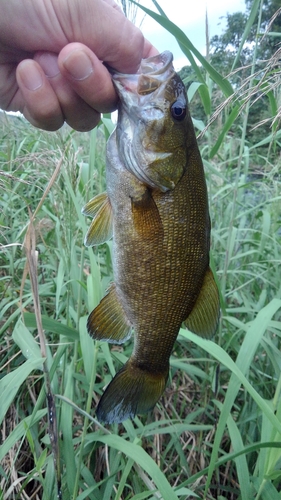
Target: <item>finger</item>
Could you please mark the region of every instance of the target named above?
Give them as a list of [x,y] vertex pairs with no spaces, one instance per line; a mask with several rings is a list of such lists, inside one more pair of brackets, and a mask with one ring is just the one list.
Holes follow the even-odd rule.
[[107,69],[92,51],[87,47],[79,43],[72,43],[63,48],[59,55],[58,64],[62,74],[70,83],[75,92],[92,108],[100,112],[110,112],[116,109],[118,100],[117,96],[112,83],[111,77]]
[[36,61],[27,59],[19,63],[16,72],[17,81],[20,91],[18,98],[19,104],[18,108],[24,115],[34,126],[48,130],[56,130],[61,127],[64,121],[64,117],[57,97],[42,69]]
[[56,54],[48,52],[39,52],[35,54],[35,59],[40,65],[43,70],[57,97],[66,122],[74,129],[80,131],[88,131],[95,127],[100,122],[100,112],[89,105],[78,94],[73,87],[60,71],[58,64],[58,58]]
[[144,41],[143,55],[141,56],[144,58],[148,58],[159,54],[159,52],[146,38]]
[[88,46],[93,53],[101,60],[118,71],[125,73],[133,73],[137,71],[143,54],[144,38],[140,30],[131,23],[117,7],[111,2],[100,0],[94,0],[96,1],[78,2],[73,3],[72,7],[73,9],[72,16],[77,22],[71,24],[67,22],[68,18],[64,16],[57,10],[60,26],[67,39],[71,42],[78,41]]
[[117,10],[122,14],[124,14],[122,7],[115,2],[115,0],[102,0],[106,3],[112,7]]
[[16,71],[16,64],[12,63],[1,63],[0,66],[0,108],[4,110],[10,111],[14,111],[19,110],[13,106],[16,104],[13,102],[18,91],[18,86],[15,75]]

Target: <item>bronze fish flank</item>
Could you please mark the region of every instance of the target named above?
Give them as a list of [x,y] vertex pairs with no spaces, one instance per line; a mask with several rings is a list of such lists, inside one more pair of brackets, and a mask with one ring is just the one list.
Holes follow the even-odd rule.
[[102,396],[97,409],[97,418],[104,423],[119,422],[152,409],[164,391],[169,371],[169,358],[180,327],[183,322],[192,331],[204,337],[211,337],[216,330],[219,314],[219,300],[217,288],[209,266],[210,224],[207,194],[203,167],[189,111],[184,85],[172,66],[172,53],[166,52],[142,61],[138,74],[133,75],[113,74],[113,80],[120,98],[117,128],[108,140],[106,174],[107,192],[97,196],[84,207],[83,214],[92,216],[93,220],[85,239],[85,244],[89,246],[100,244],[113,236],[114,274],[115,280],[107,294],[89,316],[87,325],[89,333],[94,339],[120,344],[129,338],[133,329],[135,336],[134,349],[130,358],[113,379]]

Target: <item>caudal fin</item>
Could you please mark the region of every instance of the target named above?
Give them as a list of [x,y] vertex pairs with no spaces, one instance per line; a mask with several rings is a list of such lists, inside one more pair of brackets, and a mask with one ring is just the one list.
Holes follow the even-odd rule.
[[115,376],[105,391],[98,405],[96,414],[99,421],[107,424],[120,423],[128,418],[132,418],[139,413],[145,413],[153,408],[164,391],[168,375],[168,370],[163,374],[152,374],[137,367],[129,360]]

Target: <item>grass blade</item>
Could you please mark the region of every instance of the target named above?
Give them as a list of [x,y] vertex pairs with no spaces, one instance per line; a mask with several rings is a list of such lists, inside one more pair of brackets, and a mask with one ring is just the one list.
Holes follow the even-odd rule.
[[110,435],[104,436],[93,434],[92,433],[91,438],[92,441],[99,441],[123,453],[135,461],[143,470],[147,472],[152,479],[162,495],[163,500],[179,500],[174,490],[170,485],[164,474],[159,468],[154,461],[145,451],[142,447],[134,443],[129,442],[117,435]]
[[252,4],[251,10],[246,25],[245,29],[243,33],[239,47],[232,66],[232,71],[234,70],[240,57],[241,52],[250,32],[253,25],[256,19],[259,8],[261,3],[260,0],[254,0]]
[[224,78],[207,62],[205,58],[194,46],[190,41],[183,31],[166,17],[162,16],[143,6],[139,4],[137,4],[140,8],[150,16],[162,26],[175,37],[178,42],[181,49],[188,59],[200,82],[206,85],[205,81],[200,70],[195,61],[192,54],[196,57],[213,80],[220,88],[227,98],[228,97],[233,94],[233,89],[229,81]]
[[12,372],[3,377],[0,381],[0,392],[1,396],[0,415],[0,424],[1,424],[9,407],[14,399],[16,394],[20,387],[25,381],[33,370],[38,369],[42,369],[42,364],[44,359],[40,357],[40,359],[36,358],[36,359],[32,358],[27,360],[20,366]]

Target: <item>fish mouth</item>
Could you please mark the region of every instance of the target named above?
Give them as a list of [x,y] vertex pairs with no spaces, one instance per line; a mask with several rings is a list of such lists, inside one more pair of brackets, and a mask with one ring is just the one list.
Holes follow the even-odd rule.
[[161,53],[151,57],[141,60],[140,66],[136,74],[127,74],[119,72],[110,68],[109,69],[113,79],[128,78],[142,74],[147,74],[156,75],[161,74],[166,71],[171,64],[173,60],[173,54],[168,50]]
[[112,79],[119,95],[126,92],[130,92],[141,95],[144,95],[152,93],[160,87],[174,71],[172,63],[173,59],[173,54],[169,51],[164,51],[164,52],[146,59],[142,59],[138,72],[135,74],[127,74],[116,72],[117,71],[112,72]]
[[165,51],[162,53],[151,57],[146,59],[142,59],[140,67],[138,73],[146,75],[160,75],[167,71],[173,60],[173,54],[169,51]]

